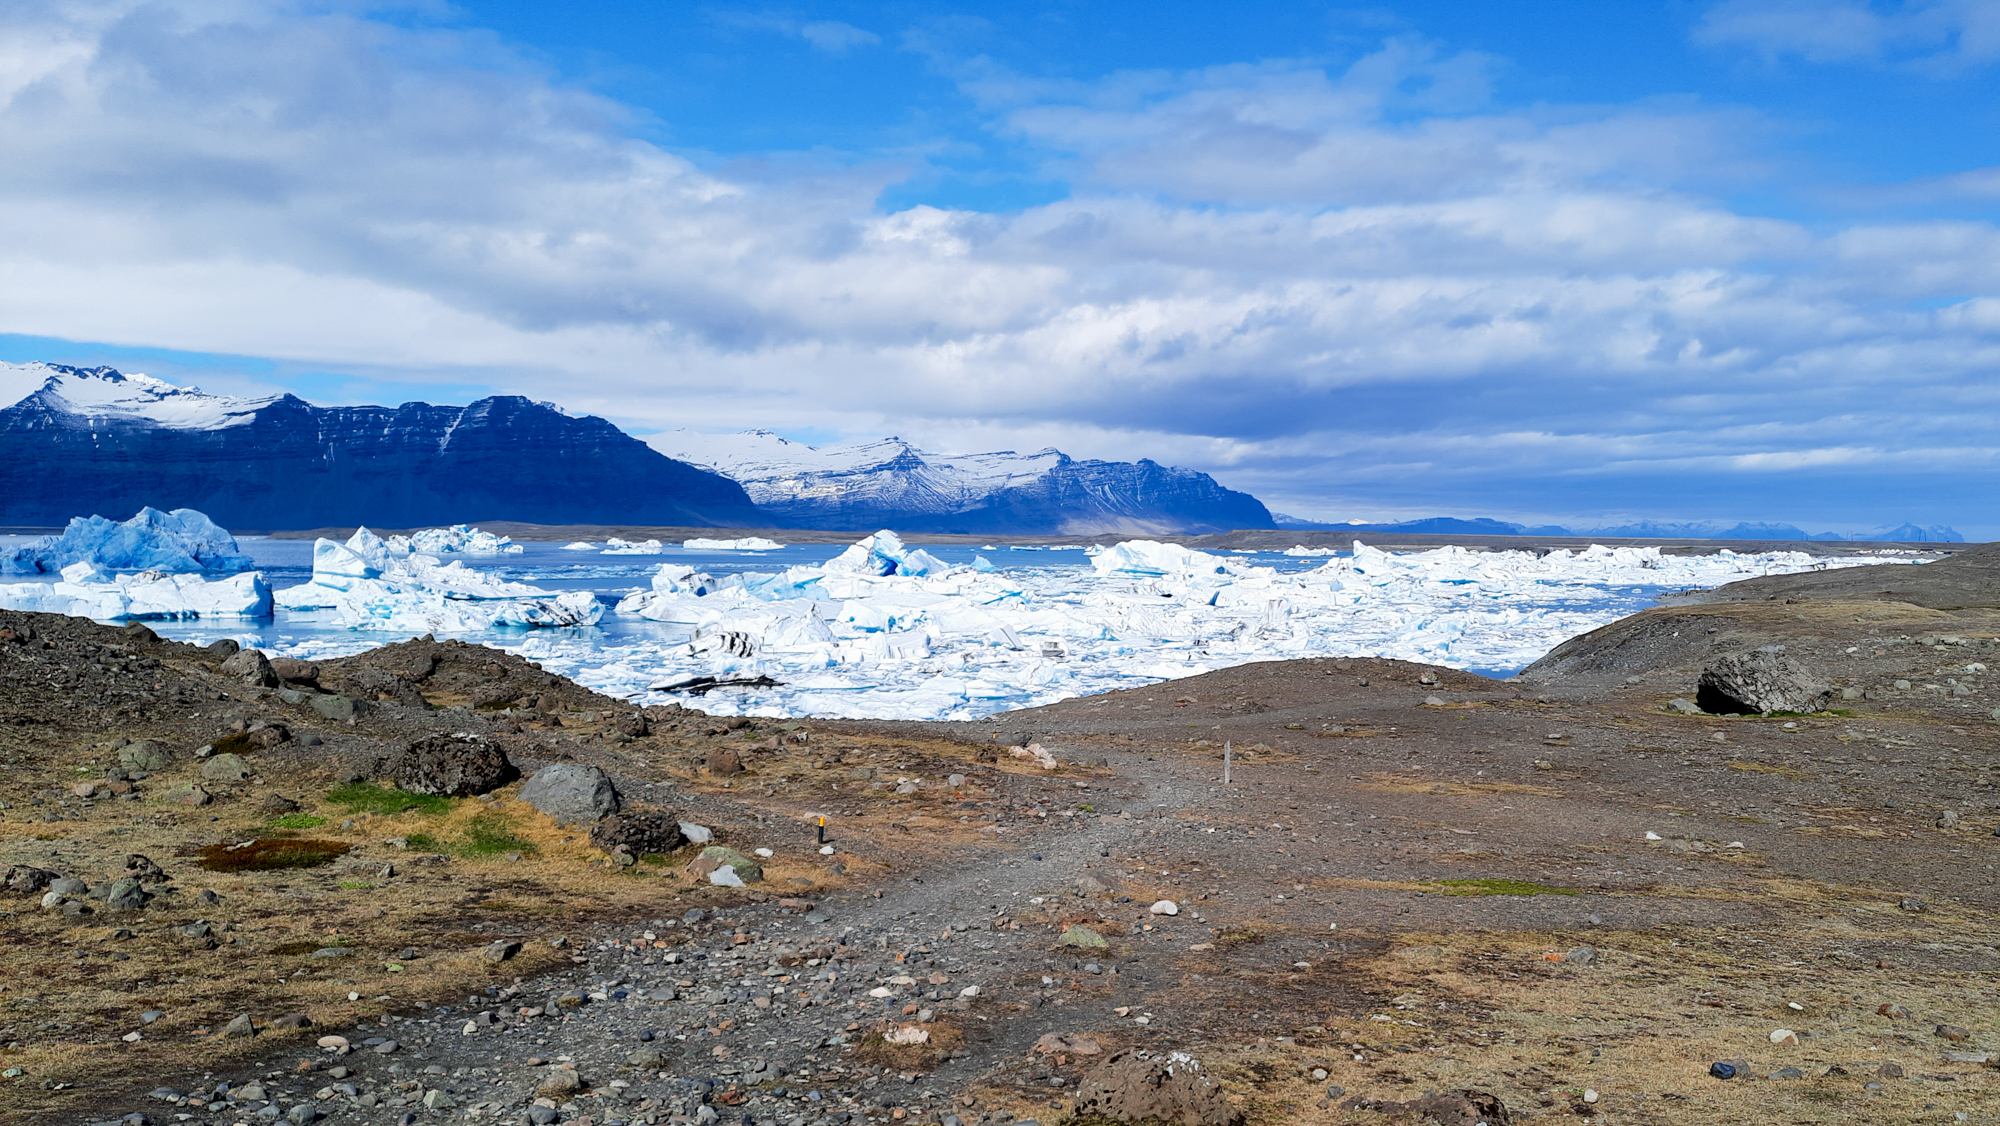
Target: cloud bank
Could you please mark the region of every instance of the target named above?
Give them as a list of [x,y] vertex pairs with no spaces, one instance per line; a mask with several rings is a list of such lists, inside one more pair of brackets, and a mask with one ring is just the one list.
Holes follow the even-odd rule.
[[[2000,352],[1999,232],[1988,221],[1806,224],[1729,207],[1731,188],[1770,175],[1755,115],[1688,102],[1501,108],[1490,101],[1491,59],[1401,38],[1340,69],[1301,59],[1055,84],[966,61],[958,81],[997,132],[1040,153],[1072,192],[1064,201],[1002,214],[875,203],[911,166],[862,158],[699,163],[638,139],[638,114],[560,80],[487,34],[418,28],[287,2],[10,4],[0,18],[0,331],[259,356],[392,378],[490,383],[646,427],[769,425],[866,436],[892,431],[947,450],[1053,442],[1086,456],[1145,456],[1207,469],[1287,510],[1335,516],[1440,512],[1548,517],[1592,514],[1849,523],[1958,520],[1987,494],[1999,444],[1989,372]],[[1801,7],[1734,2],[1714,11],[1704,36],[1847,59],[1874,30],[1813,47],[1781,30]],[[789,31],[828,51],[873,46],[873,32],[804,23]]]

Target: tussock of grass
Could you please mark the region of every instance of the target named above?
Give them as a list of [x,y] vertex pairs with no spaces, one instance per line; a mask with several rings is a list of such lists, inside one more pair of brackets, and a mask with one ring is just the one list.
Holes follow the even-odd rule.
[[369,813],[389,815],[410,811],[439,816],[447,814],[454,808],[455,799],[439,796],[415,794],[380,786],[371,782],[355,782],[327,792],[327,800],[343,807],[347,813]]
[[1450,879],[1435,881],[1439,893],[1450,896],[1473,896],[1496,895],[1520,896],[1551,895],[1574,896],[1579,894],[1576,890],[1560,888],[1512,879],[1497,878],[1493,879]]

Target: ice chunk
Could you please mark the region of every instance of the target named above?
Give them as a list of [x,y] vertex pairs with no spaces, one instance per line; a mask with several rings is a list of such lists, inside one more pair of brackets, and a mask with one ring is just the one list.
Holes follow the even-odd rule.
[[141,619],[170,620],[268,617],[272,610],[272,595],[261,574],[254,572],[219,578],[151,571],[114,575],[96,563],[80,562],[64,567],[60,581],[0,585],[0,608],[71,615],[105,621]]
[[394,555],[427,554],[468,554],[475,555],[518,554],[524,551],[523,546],[511,542],[511,537],[503,537],[462,524],[446,528],[423,529],[408,536],[392,536],[385,543],[387,550]]
[[601,553],[608,555],[656,555],[663,554],[665,549],[664,544],[655,538],[641,542],[628,541],[617,537],[609,537]]
[[119,523],[100,516],[73,518],[61,536],[43,537],[13,550],[6,558],[6,570],[49,573],[58,572],[70,564],[87,560],[113,570],[148,570],[175,573],[230,572],[248,570],[253,560],[240,552],[234,537],[194,509],[177,509],[167,513],[146,506],[130,519]]
[[1217,556],[1193,550],[1182,545],[1149,541],[1126,541],[1095,553],[1091,558],[1091,566],[1100,575],[1166,576],[1225,575],[1236,573],[1241,564]]
[[736,539],[716,539],[696,538],[688,539],[681,544],[682,548],[688,550],[727,551],[772,551],[781,549],[784,545],[765,538],[752,537]]
[[877,576],[901,575],[906,576],[920,576],[946,570],[945,564],[922,550],[907,548],[893,531],[882,530],[852,545],[825,566],[827,570]]
[[466,567],[460,560],[445,564],[432,555],[416,554],[396,559],[385,542],[363,527],[344,544],[323,538],[315,542],[313,576],[309,582],[275,592],[276,605],[295,611],[332,611],[336,623],[349,628],[425,632],[451,632],[500,627],[561,627],[597,624],[604,606],[589,591],[553,592]]
[[587,551],[598,550],[598,545],[592,543],[588,541],[576,541],[571,543],[564,545],[561,550],[573,551]]

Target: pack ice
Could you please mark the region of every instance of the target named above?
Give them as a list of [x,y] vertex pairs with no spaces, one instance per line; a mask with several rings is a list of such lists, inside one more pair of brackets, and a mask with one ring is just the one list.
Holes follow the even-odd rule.
[[115,574],[93,562],[76,562],[62,568],[59,581],[0,585],[0,608],[79,616],[104,621],[143,619],[163,620],[268,617],[272,609],[272,594],[259,572],[214,579],[150,570],[132,574]]
[[199,511],[184,508],[166,512],[145,506],[134,517],[119,523],[98,515],[73,518],[60,536],[45,536],[12,550],[5,559],[5,569],[31,573],[57,573],[75,563],[89,563],[113,571],[154,571],[181,574],[250,570],[253,560],[241,553],[234,538]]
[[311,581],[275,592],[275,603],[289,611],[330,613],[333,623],[348,628],[390,630],[406,633],[455,632],[501,627],[558,627],[592,625],[601,619],[603,607],[590,592],[556,592],[500,579],[455,561],[446,564],[435,556],[418,553],[399,556],[379,537],[363,527],[344,543],[324,538],[315,541]]
[[1374,655],[1460,667],[1516,669],[1561,641],[1640,608],[1662,590],[1712,586],[1750,576],[1858,564],[1789,552],[1669,556],[1651,548],[1599,548],[1543,554],[1446,549],[1397,556],[1356,543],[1351,555],[1296,574],[1165,543],[1132,540],[1094,552],[1088,569],[952,567],[882,531],[861,541],[825,565],[716,578],[671,561],[656,569],[649,589],[621,600],[617,612],[680,626],[684,642],[583,643],[545,635],[525,640],[519,651],[602,691],[639,698],[655,686],[679,686],[697,678],[772,678],[779,687],[708,695],[699,706],[715,715],[742,712],[869,718],[961,719],[1256,661],[1316,656]]

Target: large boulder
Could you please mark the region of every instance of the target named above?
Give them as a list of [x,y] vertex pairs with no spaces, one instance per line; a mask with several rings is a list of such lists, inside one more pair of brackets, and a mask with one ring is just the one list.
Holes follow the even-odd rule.
[[463,797],[486,793],[512,781],[518,774],[503,749],[481,738],[456,734],[431,736],[411,744],[397,762],[393,771],[393,779],[398,788],[411,793],[442,796]]
[[1769,712],[1809,713],[1824,710],[1834,699],[1835,689],[1780,653],[1759,650],[1722,658],[1703,670],[1698,681],[1697,703],[1702,710],[1714,714],[1759,714]]
[[297,659],[280,657],[271,659],[269,663],[273,672],[285,682],[312,684],[317,682],[319,675],[319,667],[313,663]]
[[235,677],[252,686],[265,687],[278,687],[281,681],[263,652],[257,649],[242,649],[222,662],[220,669],[223,674]]
[[620,809],[620,798],[609,777],[598,767],[574,763],[557,763],[546,767],[531,776],[520,792],[520,799],[561,824],[593,824]]
[[1150,1120],[1187,1126],[1241,1126],[1245,1114],[1229,1102],[1220,1088],[1202,1072],[1200,1062],[1183,1052],[1151,1052],[1141,1049],[1128,1049],[1111,1055],[1103,1064],[1085,1076],[1079,1087],[1072,1112],[1076,1118],[1105,1117],[1128,1123]]
[[8,891],[22,895],[39,894],[60,876],[57,872],[29,865],[17,864],[9,867],[0,879],[0,885]]
[[606,817],[593,828],[590,835],[593,844],[608,853],[626,852],[635,857],[646,854],[665,854],[686,843],[675,815],[656,813],[621,813]]

